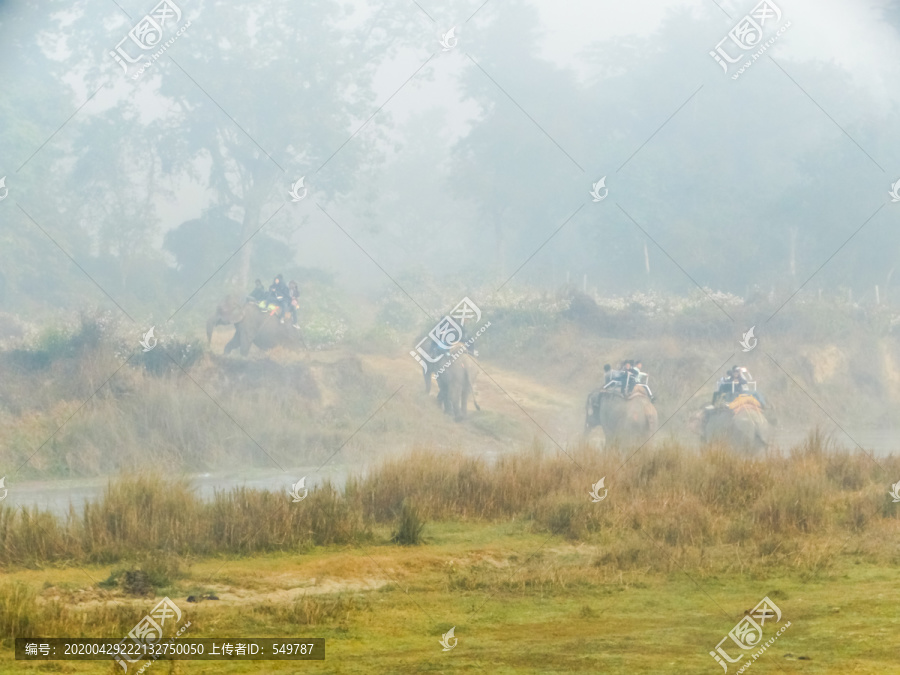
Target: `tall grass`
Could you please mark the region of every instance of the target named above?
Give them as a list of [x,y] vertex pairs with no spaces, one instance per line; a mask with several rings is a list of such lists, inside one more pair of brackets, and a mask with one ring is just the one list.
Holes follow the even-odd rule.
[[[789,452],[774,452],[759,458],[740,457],[717,445],[698,453],[672,442],[641,451],[625,463],[625,454],[615,449],[601,453],[586,444],[569,449],[569,456],[532,447],[521,454],[502,457],[492,464],[460,454],[445,454],[436,462],[434,453],[423,448],[380,465],[366,476],[349,479],[343,491],[330,484],[321,485],[296,505],[284,494],[241,488],[216,493],[210,501],[199,500],[186,482],[147,474],[111,481],[103,497],[63,520],[36,509],[13,510],[0,504],[0,565],[36,565],[48,562],[103,563],[134,559],[162,550],[180,555],[242,554],[271,551],[301,551],[313,546],[369,541],[418,543],[424,521],[454,520],[492,522],[516,520],[539,530],[575,540],[631,546],[663,545],[697,553],[719,545],[754,546],[760,555],[784,555],[810,537],[844,541],[855,535],[896,536],[900,528],[900,510],[890,501],[888,477],[867,456],[835,449],[816,434]],[[592,503],[587,491],[602,476],[610,492],[603,503]],[[878,459],[890,476],[900,476],[900,457]],[[868,551],[879,548],[869,540]]]
[[[205,345],[161,335],[158,347],[145,354],[138,346],[138,335],[130,336],[130,343],[105,321],[85,316],[79,326],[45,331],[26,346],[0,352],[0,464],[23,467],[18,479],[89,476],[160,464],[192,471],[211,471],[226,465],[271,467],[273,457],[280,466],[324,460],[353,431],[359,419],[371,414],[372,399],[382,395],[382,378],[365,372],[359,359],[351,356],[313,368],[284,354],[286,363],[256,354],[251,358],[227,358],[207,352]],[[332,391],[340,391],[339,405],[324,406],[322,397],[338,398]]]

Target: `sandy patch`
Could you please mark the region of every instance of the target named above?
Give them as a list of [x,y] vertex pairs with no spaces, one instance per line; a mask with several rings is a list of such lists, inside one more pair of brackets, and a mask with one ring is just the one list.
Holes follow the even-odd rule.
[[[387,579],[378,579],[374,578],[346,580],[327,579],[319,580],[312,577],[291,588],[284,588],[276,590],[257,592],[226,585],[204,585],[209,589],[219,598],[218,603],[232,605],[266,603],[277,604],[288,604],[304,596],[315,596],[351,592],[365,592],[377,590],[392,582]],[[215,603],[218,601],[202,601]]]

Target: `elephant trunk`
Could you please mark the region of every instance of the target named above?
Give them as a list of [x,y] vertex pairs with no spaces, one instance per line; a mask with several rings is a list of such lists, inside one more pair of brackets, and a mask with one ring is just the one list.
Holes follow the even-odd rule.
[[211,340],[214,327],[219,323],[218,319],[218,315],[214,315],[207,320],[206,326],[206,330],[208,341],[208,345],[211,344]]

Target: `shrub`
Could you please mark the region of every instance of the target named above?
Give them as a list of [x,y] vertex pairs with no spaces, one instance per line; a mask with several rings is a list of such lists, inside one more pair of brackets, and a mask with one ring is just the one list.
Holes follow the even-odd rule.
[[397,523],[397,529],[392,533],[391,541],[397,544],[405,546],[418,545],[423,544],[422,533],[425,526],[418,509],[408,500],[405,499],[401,507]]

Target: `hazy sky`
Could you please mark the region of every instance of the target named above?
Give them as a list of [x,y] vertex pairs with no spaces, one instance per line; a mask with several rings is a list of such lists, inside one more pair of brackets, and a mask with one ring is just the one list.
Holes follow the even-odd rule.
[[[900,51],[897,29],[884,21],[883,12],[889,0],[866,0],[857,3],[838,0],[779,0],[778,4],[793,26],[779,41],[772,55],[787,61],[817,61],[847,70],[856,83],[869,89],[876,99],[900,99],[900,88],[894,84]],[[575,2],[538,1],[533,3],[542,21],[542,33],[537,36],[541,57],[574,72],[581,81],[597,78],[596,65],[584,57],[591,48],[612,40],[631,37],[668,39],[663,32],[666,16],[674,12],[688,12],[699,19],[713,17],[720,21],[723,35],[756,2],[700,0],[630,0],[624,3],[607,0]],[[467,44],[465,38],[477,36],[478,26],[503,16],[505,0],[490,0],[481,7],[481,0],[457,4],[451,9],[420,3],[436,21],[431,23],[412,0],[408,4],[409,15],[422,24],[422,44],[401,48],[381,65],[373,85],[380,101],[385,101],[422,62],[423,50],[435,49],[437,38],[455,22],[462,47],[477,50],[478,44]],[[436,60],[428,72],[408,85],[372,123],[390,116],[401,137],[403,124],[412,116],[435,108],[443,111],[447,132],[445,139],[448,149],[467,129],[479,110],[473,102],[464,100],[457,82],[468,65],[462,58]],[[198,216],[208,199],[198,187],[182,183],[177,200],[159,204],[161,216],[167,224]],[[357,0],[344,5],[353,10],[345,22],[347,26],[364,25],[382,10],[382,5]],[[122,80],[121,88],[146,99],[140,106],[146,120],[153,117],[153,111],[164,108],[150,90],[138,88],[135,92]],[[95,101],[96,112],[115,104],[122,91],[103,91]],[[64,42],[45,41],[45,48],[61,59],[71,53]],[[82,97],[88,90],[74,71],[67,82]],[[702,54],[715,44],[714,37],[709,44],[697,43],[697,52]],[[120,15],[112,13],[111,24],[123,20]],[[464,22],[477,8],[478,12],[467,26]],[[394,11],[405,11],[400,4]],[[698,73],[698,81],[706,74]]]
[[[900,87],[896,86],[897,68],[900,58],[899,26],[892,26],[883,19],[883,10],[891,4],[890,0],[777,0],[785,18],[792,22],[791,28],[777,44],[777,54],[786,60],[797,61],[815,60],[835,65],[851,73],[854,79],[885,97],[900,98]],[[592,44],[617,37],[658,35],[662,41],[667,37],[660,32],[667,13],[674,10],[686,10],[697,16],[721,17],[723,33],[755,5],[756,1],[672,0],[630,0],[626,2],[536,2],[546,32],[541,42],[543,56],[562,66],[574,69],[582,78],[592,73],[581,57]],[[713,45],[698,45],[699,50]]]
[[[437,242],[452,222],[469,224],[480,252],[494,251],[491,228],[509,228],[510,265],[529,256],[573,208],[566,200],[586,198],[591,182],[612,171],[634,151],[642,154],[618,180],[622,190],[673,189],[644,215],[680,228],[696,221],[709,228],[696,234],[716,236],[718,221],[738,221],[715,197],[734,191],[744,197],[743,170],[751,177],[772,166],[754,187],[772,222],[781,218],[813,228],[829,228],[834,241],[801,262],[800,273],[816,267],[846,236],[843,231],[866,214],[840,214],[826,224],[828,191],[831,180],[866,179],[878,160],[878,200],[898,176],[895,110],[900,96],[895,72],[900,59],[900,12],[885,0],[775,0],[791,26],[769,52],[786,70],[763,58],[740,83],[730,83],[707,53],[759,0],[601,0],[585,1],[469,0],[447,4],[431,0],[352,1],[333,5],[344,10],[340,25],[366,33],[378,21],[370,58],[376,69],[372,98],[337,129],[348,143],[328,170],[357,180],[351,187],[318,195],[392,270],[421,262],[415,251],[422,242],[400,230],[434,226]],[[186,114],[181,102],[161,96],[157,86],[165,76],[185,80],[174,68],[158,68],[135,85],[121,76],[107,52],[133,23],[119,7],[77,2],[46,18],[36,11],[26,16],[35,25],[34,42],[62,67],[63,83],[56,90],[63,120],[103,83],[103,87],[52,143],[60,144],[91,116],[126,114],[142,125],[163,118],[178,126]],[[269,11],[288,11],[276,2],[227,15],[207,2],[181,3],[197,24],[172,51],[205,86],[226,114],[240,116],[245,101],[234,98],[214,47],[250,35],[251,55],[269,59],[259,21]],[[159,217],[152,230],[158,245],[164,234],[222,198],[209,187],[210,162],[207,154],[192,154],[194,176],[160,171],[152,199]],[[349,264],[347,237],[325,220],[294,243],[300,264],[347,270],[350,274],[384,282],[384,275],[371,261]],[[285,200],[290,183],[304,174],[314,195],[316,167],[303,164],[304,149],[285,145],[290,129],[247,128],[287,169],[268,197],[267,214]],[[12,91],[28,88],[27,63],[9,50],[0,43],[0,72]],[[534,202],[528,214],[496,215],[521,196],[543,195],[554,207],[522,223],[542,206]],[[588,240],[565,241],[581,231],[575,226],[553,242],[559,260],[589,247]],[[274,54],[271,81],[260,82],[259,92],[292,87],[294,71],[280,71]],[[500,178],[494,193],[457,189],[469,175],[484,183],[502,175],[513,187],[505,192]],[[708,170],[722,160],[711,151],[728,146],[735,151],[724,163],[740,167],[733,172]],[[656,138],[654,133],[702,85],[703,93]],[[437,40],[454,26],[460,47],[443,54]],[[78,29],[89,20],[103,37],[84,45]],[[134,17],[149,9],[144,0],[122,0],[121,5]],[[377,152],[353,160],[352,149],[377,138]],[[285,25],[301,39],[317,28],[299,21]],[[621,246],[643,251],[643,242],[628,240],[622,225]],[[783,256],[777,230],[767,258]],[[574,171],[564,152],[584,164],[584,175]],[[102,154],[106,140],[99,138],[85,149]],[[314,151],[327,156],[343,139]],[[805,246],[813,250],[821,237],[808,234]],[[323,60],[322,79],[331,82],[328,62]],[[349,138],[382,105],[357,137]],[[472,154],[471,165],[458,159],[466,151]],[[487,66],[483,76],[473,61]],[[47,154],[36,156],[33,171]]]

